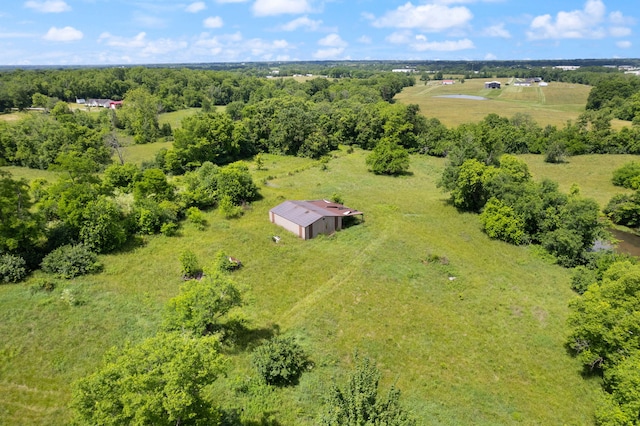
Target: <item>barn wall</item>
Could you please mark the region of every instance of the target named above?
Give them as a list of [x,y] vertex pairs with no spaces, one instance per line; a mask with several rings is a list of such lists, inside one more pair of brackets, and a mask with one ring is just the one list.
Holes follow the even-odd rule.
[[271,219],[272,223],[273,223],[280,226],[289,231],[299,236],[299,225],[292,222],[276,214],[271,213]]
[[334,217],[323,217],[317,221],[312,224],[311,238],[313,238],[320,234],[330,234],[336,231],[336,222]]

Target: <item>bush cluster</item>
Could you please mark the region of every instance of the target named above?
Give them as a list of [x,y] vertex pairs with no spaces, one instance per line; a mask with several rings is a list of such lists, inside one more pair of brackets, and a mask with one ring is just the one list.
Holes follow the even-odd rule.
[[10,254],[2,254],[0,257],[0,283],[16,283],[24,279],[27,275],[26,262],[22,257]]
[[65,245],[54,250],[46,256],[41,263],[42,271],[54,274],[63,278],[71,278],[91,273],[97,272],[103,267],[99,261],[96,254],[83,245]]
[[299,344],[291,337],[274,337],[258,347],[253,351],[252,358],[252,364],[260,376],[267,384],[281,386],[296,384],[304,371],[310,366],[310,362],[306,354]]

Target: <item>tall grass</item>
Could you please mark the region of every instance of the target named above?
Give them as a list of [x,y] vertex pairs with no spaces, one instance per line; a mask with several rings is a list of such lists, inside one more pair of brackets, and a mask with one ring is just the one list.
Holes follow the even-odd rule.
[[[228,377],[220,379],[212,391],[223,406],[241,408],[250,416],[270,412],[284,425],[314,424],[324,390],[348,371],[355,350],[376,360],[384,375],[384,386],[394,383],[403,391],[403,400],[423,424],[590,424],[599,388],[579,376],[580,365],[565,352],[567,301],[573,297],[568,281],[568,271],[546,262],[529,249],[490,240],[480,230],[477,215],[456,213],[435,184],[445,164],[441,158],[412,157],[411,175],[395,178],[373,175],[366,170],[364,150],[348,154],[341,150],[325,169],[309,159],[263,155],[265,170],[254,171],[263,198],[250,206],[239,220],[225,220],[215,211],[206,212],[209,226],[204,232],[185,224],[178,237],[147,237],[142,245],[130,251],[101,257],[106,271],[64,284],[84,302],[70,307],[59,288],[51,294],[28,292],[29,284],[0,286],[0,399],[0,416],[9,424],[58,424],[67,421],[70,381],[94,370],[106,348],[137,341],[157,331],[164,302],[178,293],[180,282],[179,254],[190,248],[205,266],[219,249],[241,260],[244,267],[233,274],[245,295],[244,315],[257,336],[275,330],[297,337],[313,359],[316,368],[304,374],[298,387],[276,390],[246,385],[253,374],[246,351],[230,351],[231,363]],[[268,221],[268,210],[285,199],[327,198],[338,192],[347,205],[365,212],[365,222],[331,235],[304,242]],[[271,238],[275,234],[283,239],[276,245]],[[259,341],[246,342],[249,349]]]

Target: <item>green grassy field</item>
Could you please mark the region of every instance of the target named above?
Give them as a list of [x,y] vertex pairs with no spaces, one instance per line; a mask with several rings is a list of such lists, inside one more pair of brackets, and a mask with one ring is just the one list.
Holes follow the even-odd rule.
[[[567,302],[574,296],[568,286],[569,271],[548,263],[528,247],[517,247],[489,239],[481,232],[477,215],[456,213],[435,184],[445,164],[442,158],[412,157],[411,175],[395,178],[374,175],[366,171],[364,151],[338,152],[325,170],[309,159],[263,155],[265,170],[253,171],[263,198],[250,206],[240,220],[224,220],[214,211],[206,213],[210,226],[203,232],[185,224],[178,237],[147,237],[142,246],[125,253],[102,256],[105,272],[64,283],[52,293],[31,294],[26,284],[0,286],[0,411],[2,422],[13,425],[60,424],[67,421],[70,382],[94,369],[107,348],[137,341],[156,332],[163,304],[179,292],[181,252],[191,248],[206,265],[219,249],[242,260],[244,267],[233,276],[243,291],[246,304],[242,311],[257,334],[278,328],[286,335],[296,335],[315,363],[313,371],[304,374],[297,387],[248,394],[236,391],[252,374],[247,352],[232,352],[229,373],[215,384],[216,399],[226,407],[244,408],[247,414],[270,413],[284,425],[314,425],[323,394],[335,376],[341,378],[350,367],[354,350],[375,359],[384,375],[383,387],[395,383],[403,392],[402,399],[423,424],[453,425],[538,424],[589,424],[599,395],[599,381],[582,379],[579,364],[565,352]],[[339,192],[347,205],[365,212],[365,222],[330,236],[305,242],[268,222],[268,210],[285,199],[325,198]],[[576,159],[553,170],[538,162],[538,156],[525,156],[536,178],[551,175],[579,183],[587,196],[611,177],[604,170],[583,182],[575,172],[610,168],[610,156]],[[422,262],[431,254],[448,258],[448,265]],[[283,237],[279,245],[270,241],[273,234]],[[70,292],[79,303],[71,306],[67,301]]]
[[[471,79],[461,83],[457,81],[452,85],[442,85],[440,81],[418,82],[415,86],[407,87],[394,98],[398,101],[404,103],[418,104],[424,116],[437,118],[448,126],[455,126],[464,123],[481,121],[488,113],[495,113],[502,116],[511,117],[517,113],[527,113],[542,126],[553,125],[561,127],[569,120],[575,121],[584,110],[591,87],[584,85],[554,82],[545,87],[534,85],[529,87],[513,86],[511,79],[501,80],[503,89],[484,89],[484,82],[489,79]],[[446,98],[438,96],[461,94],[485,97],[489,100],[477,100]],[[630,124],[619,120],[612,120],[613,128],[619,128]],[[510,80],[511,84],[505,85]]]

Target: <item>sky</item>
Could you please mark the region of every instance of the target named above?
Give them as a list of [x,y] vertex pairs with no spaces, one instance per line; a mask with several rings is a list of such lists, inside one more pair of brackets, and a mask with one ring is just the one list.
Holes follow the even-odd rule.
[[0,65],[111,65],[177,63],[333,60],[513,60],[603,58],[640,58],[638,0],[417,0],[405,1],[383,0],[186,0],[3,0],[0,5]]

